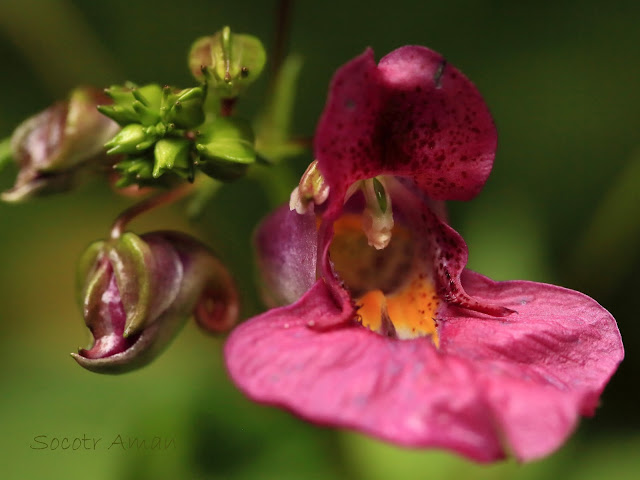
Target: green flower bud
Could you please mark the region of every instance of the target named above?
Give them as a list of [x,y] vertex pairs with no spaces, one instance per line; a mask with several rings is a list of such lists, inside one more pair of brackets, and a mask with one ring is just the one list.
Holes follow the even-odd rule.
[[257,38],[244,34],[232,34],[229,27],[224,27],[222,30],[211,36],[203,37],[195,41],[191,48],[188,59],[189,67],[195,78],[208,84],[209,88],[214,90],[219,98],[232,98],[236,97],[259,76],[263,69],[266,61],[266,55],[263,45]]
[[103,167],[108,161],[104,153],[103,143],[115,134],[118,128],[114,122],[98,113],[96,106],[109,100],[103,94],[93,88],[79,87],[72,91],[67,101],[57,103],[22,123],[13,133],[10,144],[12,155],[20,168],[14,187],[0,195],[4,201],[17,202],[33,197],[71,189],[90,173]]
[[236,321],[238,312],[238,298],[234,284],[227,270],[209,250],[193,238],[176,232],[152,232],[141,236],[129,232],[116,239],[97,242],[90,246],[81,259],[78,272],[81,304],[85,321],[94,338],[93,346],[71,355],[82,366],[97,373],[121,373],[142,367],[155,358],[168,344],[183,325],[189,316],[193,315],[200,326],[211,332],[223,332],[231,328]]
[[160,111],[163,97],[163,90],[158,84],[150,84],[140,87],[135,86],[134,84],[129,83],[124,86],[112,86],[104,91],[113,101],[113,105],[101,105],[97,108],[102,114],[107,116],[123,126],[133,123],[138,123],[145,126],[151,126],[156,124],[161,121]]
[[100,105],[96,107],[100,113],[110,118],[116,122],[121,125],[125,125],[137,122],[139,119],[138,114],[129,106],[125,107],[118,105]]
[[201,87],[189,88],[172,92],[170,87],[166,86],[164,90],[163,105],[161,109],[163,121],[168,124],[172,124],[181,129],[189,129],[194,128],[201,124],[205,118],[203,107],[206,94],[206,87]]
[[148,186],[155,186],[154,178],[152,174],[154,166],[154,158],[148,155],[136,157],[129,157],[121,161],[114,165],[114,169],[119,173],[119,177],[115,184],[116,188],[123,188],[131,185]]
[[170,138],[157,140],[154,151],[155,163],[153,171],[153,178],[158,178],[165,172],[170,171],[188,179],[193,179],[193,169],[190,154],[191,143],[188,139]]
[[124,127],[110,140],[104,146],[108,149],[106,154],[136,154],[152,146],[157,137],[154,127],[148,128],[136,123],[132,123]]
[[231,180],[242,176],[250,165],[256,161],[253,132],[249,124],[241,119],[228,117],[219,117],[203,127],[196,141],[196,148],[200,157],[196,162],[196,166],[206,174],[216,179],[225,180]]

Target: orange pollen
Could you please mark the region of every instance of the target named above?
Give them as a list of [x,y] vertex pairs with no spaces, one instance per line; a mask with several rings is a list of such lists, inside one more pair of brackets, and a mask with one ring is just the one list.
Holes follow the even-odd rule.
[[334,237],[330,250],[332,262],[336,271],[356,300],[358,319],[363,326],[382,335],[400,339],[407,339],[430,336],[434,346],[439,347],[436,314],[439,304],[439,298],[436,292],[429,265],[421,258],[416,258],[411,232],[398,224],[394,227],[390,244],[380,251],[369,246],[362,230],[360,215],[345,214],[334,225]]
[[384,335],[404,340],[418,337],[429,336],[436,347],[439,346],[436,315],[439,300],[432,281],[426,279],[422,279],[418,276],[399,290],[385,295],[381,290],[370,290],[355,301],[359,307],[357,313],[360,323],[371,330]]

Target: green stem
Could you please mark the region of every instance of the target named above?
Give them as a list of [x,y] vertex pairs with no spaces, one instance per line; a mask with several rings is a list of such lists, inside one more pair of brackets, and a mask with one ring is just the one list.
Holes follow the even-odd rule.
[[1,141],[0,142],[0,171],[2,171],[6,164],[10,163],[13,159],[12,149],[10,144],[11,142],[11,137],[8,137]]
[[292,4],[292,0],[279,0],[276,15],[276,22],[274,35],[275,37],[272,51],[271,68],[269,83],[271,91],[275,87],[276,79],[286,55],[288,39],[291,25]]
[[114,222],[111,229],[110,236],[113,240],[119,238],[122,234],[128,223],[140,215],[161,206],[172,203],[189,194],[194,188],[192,183],[187,183],[177,188],[157,195],[149,198],[129,208],[120,214]]
[[196,182],[195,190],[187,207],[187,216],[192,219],[194,219],[199,216],[204,209],[205,205],[211,200],[223,184],[223,182],[201,174]]
[[282,164],[267,166],[256,164],[247,172],[247,177],[257,182],[264,191],[271,208],[275,208],[288,201],[291,192],[297,183],[298,179],[292,170]]

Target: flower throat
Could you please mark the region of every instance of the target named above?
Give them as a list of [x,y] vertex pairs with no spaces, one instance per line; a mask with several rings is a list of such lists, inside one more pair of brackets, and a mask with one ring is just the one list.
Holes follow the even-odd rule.
[[413,239],[410,232],[401,225],[395,224],[389,244],[383,249],[379,250],[369,245],[367,237],[363,230],[361,216],[356,214],[345,214],[334,223],[334,237],[330,249],[330,253],[334,268],[356,301],[358,321],[365,327],[377,333],[399,339],[410,339],[429,335],[437,347],[439,342],[435,317],[439,302],[434,283],[428,270],[421,259],[416,259]]

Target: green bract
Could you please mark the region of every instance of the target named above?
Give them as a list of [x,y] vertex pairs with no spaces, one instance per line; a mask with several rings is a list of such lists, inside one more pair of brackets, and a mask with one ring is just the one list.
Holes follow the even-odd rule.
[[229,27],[224,27],[222,30],[210,36],[200,38],[194,42],[190,50],[188,62],[192,73],[196,79],[206,82],[209,87],[218,97],[227,99],[236,97],[259,76],[263,69],[266,61],[266,54],[262,43],[255,37],[244,34],[233,34]]

